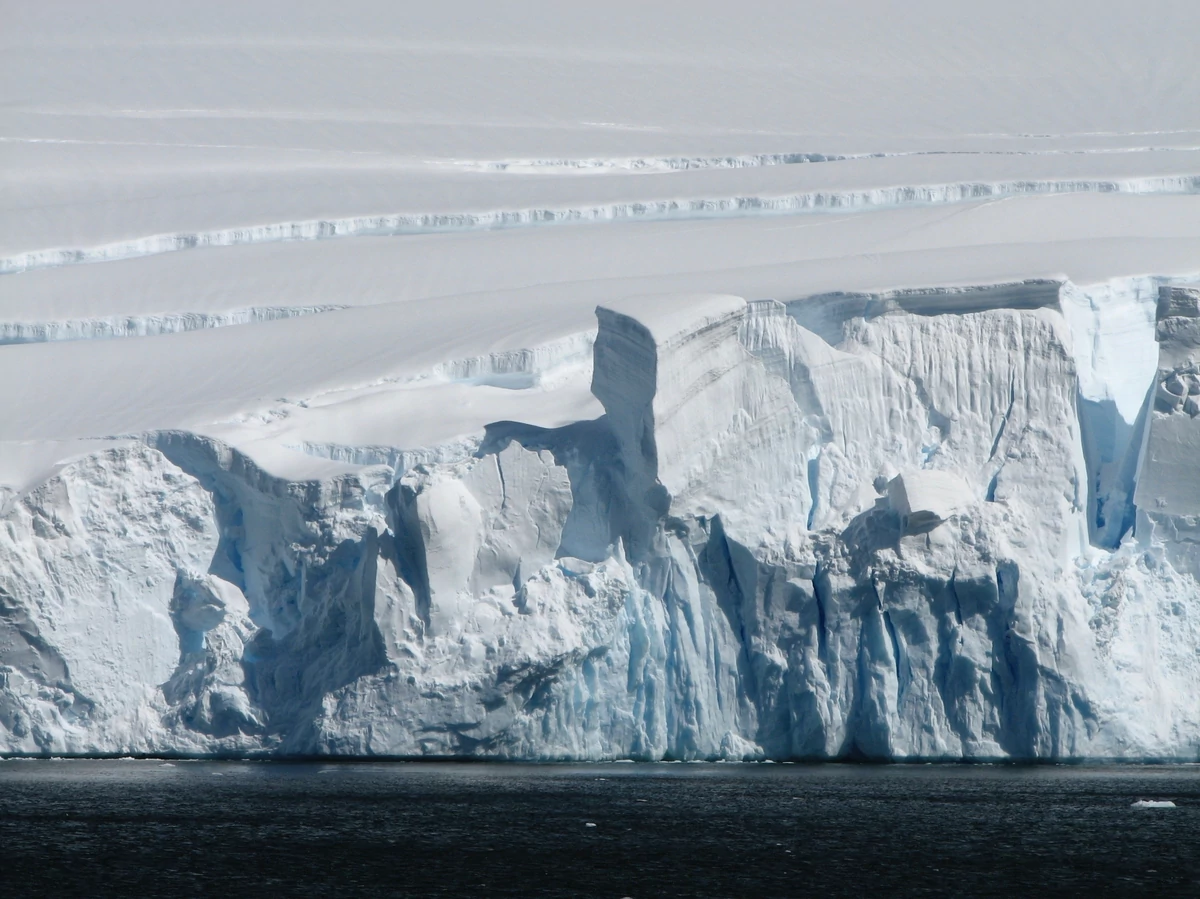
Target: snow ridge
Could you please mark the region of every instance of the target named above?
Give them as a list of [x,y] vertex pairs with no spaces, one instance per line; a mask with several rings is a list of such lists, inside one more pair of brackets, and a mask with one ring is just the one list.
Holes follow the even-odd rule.
[[399,213],[276,223],[208,231],[155,235],[87,248],[55,248],[29,251],[0,259],[0,275],[46,268],[135,258],[192,249],[285,241],[476,231],[570,223],[626,221],[711,219],[763,215],[790,215],[826,212],[842,213],[870,209],[926,205],[945,205],[1009,197],[1093,192],[1097,193],[1193,195],[1200,192],[1200,173],[1140,178],[1091,180],[1087,179],[1021,180],[897,186],[845,191],[817,191],[785,195],[651,200],[557,208],[551,207],[473,212]]
[[393,470],[393,479],[389,486],[410,470],[419,465],[459,462],[469,458],[477,452],[481,441],[477,438],[466,437],[461,440],[429,448],[405,449],[383,445],[356,446],[324,442],[305,441],[294,448],[311,456],[363,467],[385,466]]
[[697,156],[596,158],[521,159],[486,161],[457,161],[456,166],[476,171],[525,173],[536,172],[593,172],[597,171],[642,172],[684,171],[699,169],[732,169],[842,161],[854,159],[877,158],[906,154],[875,153],[853,154],[799,153],[772,153],[707,157]]
[[657,172],[686,171],[705,169],[737,169],[849,161],[867,159],[884,159],[929,156],[1050,156],[1073,155],[1119,155],[1166,152],[1193,152],[1200,149],[1195,146],[1141,146],[1135,147],[1019,149],[937,150],[887,151],[855,153],[830,153],[806,152],[745,154],[718,156],[686,156],[587,158],[532,158],[486,161],[456,160],[455,167],[474,171],[528,174],[534,173]]
[[589,330],[538,346],[497,352],[470,358],[448,361],[439,365],[418,380],[435,379],[501,387],[512,389],[523,389],[534,386],[548,378],[553,378],[556,369],[590,364],[596,330]]
[[254,307],[217,313],[197,312],[166,313],[155,315],[123,316],[89,319],[73,319],[37,322],[0,322],[0,345],[150,336],[263,322],[335,311],[346,307],[339,305],[313,305],[296,307]]

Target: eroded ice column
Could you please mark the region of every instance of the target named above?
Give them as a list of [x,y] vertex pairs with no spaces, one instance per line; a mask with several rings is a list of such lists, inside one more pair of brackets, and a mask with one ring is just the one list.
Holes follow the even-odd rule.
[[1176,570],[1200,576],[1200,290],[1164,287],[1159,302],[1157,332],[1160,354],[1152,408],[1150,413],[1135,498],[1138,510],[1137,537],[1143,543],[1162,544]]
[[761,652],[769,650],[770,635],[761,629],[759,571],[753,548],[783,542],[779,534],[803,529],[809,510],[805,450],[812,440],[787,381],[769,371],[738,339],[747,304],[727,296],[681,296],[626,300],[600,309],[592,390],[604,405],[618,447],[619,491],[626,497],[624,520],[619,525],[641,589],[651,607],[661,610],[665,651],[661,663],[667,721],[666,752],[681,758],[758,756],[764,693],[775,694],[774,682],[760,686]]
[[633,518],[646,517],[640,528],[636,519],[628,523],[635,543],[647,539],[660,516],[729,516],[768,527],[777,522],[804,521],[810,504],[804,471],[802,415],[785,380],[772,374],[739,342],[738,331],[746,312],[746,302],[738,297],[710,295],[626,299],[597,308],[598,323],[592,391],[604,406],[619,446]]

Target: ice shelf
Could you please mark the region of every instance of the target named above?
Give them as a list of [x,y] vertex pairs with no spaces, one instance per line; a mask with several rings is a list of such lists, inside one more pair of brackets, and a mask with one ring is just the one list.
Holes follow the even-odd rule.
[[52,0],[11,11],[0,38],[0,78],[15,100],[0,109],[0,754],[274,754],[532,759],[1196,759],[1200,749],[1200,195],[1196,3],[1162,0],[1085,17],[1067,0],[1038,2],[1036,27],[1006,8],[947,2],[830,4],[634,4],[452,4],[244,4],[224,12],[123,0],[91,18]]

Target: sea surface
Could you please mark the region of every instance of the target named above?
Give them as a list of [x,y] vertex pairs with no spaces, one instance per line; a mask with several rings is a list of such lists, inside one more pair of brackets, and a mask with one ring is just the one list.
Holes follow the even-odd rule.
[[[1200,896],[1200,767],[1074,767],[679,764],[524,765],[502,764],[206,762],[9,760],[0,762],[0,896],[327,896],[716,897],[951,896]],[[1133,808],[1141,799],[1174,800],[1175,808]]]

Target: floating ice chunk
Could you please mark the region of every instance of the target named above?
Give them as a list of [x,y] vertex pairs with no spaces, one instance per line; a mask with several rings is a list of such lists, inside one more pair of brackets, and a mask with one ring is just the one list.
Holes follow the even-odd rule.
[[586,822],[585,825],[586,828],[596,828],[597,826],[595,823],[591,822]]
[[1139,800],[1132,803],[1131,807],[1139,809],[1162,808],[1176,808],[1175,802],[1168,800]]

